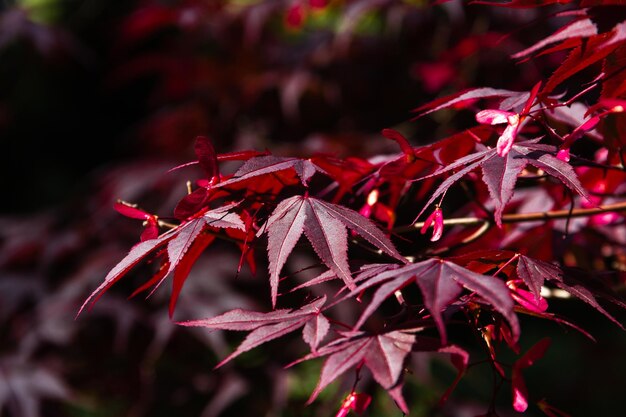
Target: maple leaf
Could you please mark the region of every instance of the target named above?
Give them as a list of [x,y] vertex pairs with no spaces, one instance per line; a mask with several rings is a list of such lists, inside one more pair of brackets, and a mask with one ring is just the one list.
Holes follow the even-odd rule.
[[303,334],[304,341],[308,343],[313,351],[326,335],[329,328],[329,322],[321,313],[321,309],[327,300],[324,296],[296,310],[280,309],[265,313],[238,309],[229,311],[219,316],[207,319],[179,322],[178,324],[185,326],[203,327],[211,329],[217,329],[239,331],[251,331],[237,349],[220,362],[215,368],[219,368],[237,356],[253,348],[304,327]]
[[252,158],[247,161],[234,173],[233,177],[216,185],[216,187],[224,187],[259,176],[273,173],[289,169],[293,169],[301,180],[302,184],[307,185],[308,180],[313,176],[316,171],[324,172],[321,168],[309,160],[305,159],[289,157],[279,157],[272,155],[260,156]]
[[558,31],[536,43],[532,46],[521,51],[513,55],[513,58],[517,59],[526,57],[543,48],[554,43],[571,39],[593,36],[597,34],[597,28],[590,18],[580,18],[569,23],[559,29]]
[[368,219],[353,210],[308,196],[294,196],[280,202],[266,222],[265,229],[268,235],[268,252],[272,305],[275,306],[278,292],[279,275],[288,257],[303,233],[304,233],[319,257],[336,275],[344,281],[349,288],[354,288],[347,257],[347,228],[349,228],[383,252],[403,262],[407,261],[397,251],[389,238]]
[[503,209],[513,195],[513,191],[519,175],[528,164],[544,170],[548,174],[556,178],[569,188],[587,199],[587,192],[580,182],[572,166],[553,155],[557,152],[555,147],[536,143],[536,140],[514,143],[506,156],[500,157],[496,149],[479,150],[478,152],[466,156],[428,176],[419,179],[424,179],[445,173],[458,168],[459,170],[444,180],[431,196],[416,218],[422,215],[426,208],[442,195],[456,182],[475,169],[482,168],[483,180],[487,186],[495,205],[494,219],[500,227]]
[[464,288],[472,291],[488,303],[506,319],[511,326],[515,340],[519,337],[519,324],[516,316],[513,311],[514,303],[508,288],[504,282],[497,278],[477,273],[451,262],[438,259],[431,259],[424,261],[399,267],[381,273],[367,280],[352,291],[351,295],[355,295],[373,286],[380,285],[374,294],[369,304],[355,325],[356,329],[360,328],[364,323],[384,301],[398,290],[412,283],[416,283],[422,294],[424,304],[431,314],[441,336],[443,345],[447,344],[447,337],[442,313],[452,302],[458,298]]
[[528,408],[528,395],[527,390],[521,371],[533,365],[537,360],[542,358],[550,345],[551,342],[549,338],[544,338],[531,347],[525,354],[514,363],[512,370],[511,382],[513,397],[513,406],[516,411],[523,412]]
[[213,241],[213,237],[202,233],[208,228],[232,228],[245,230],[245,226],[239,215],[231,211],[235,204],[230,204],[213,210],[205,211],[202,215],[164,233],[159,237],[141,242],[135,245],[126,256],[108,273],[103,282],[85,301],[79,310],[78,315],[82,312],[85,307],[96,302],[101,295],[130,271],[133,267],[167,243],[166,252],[167,257],[164,265],[150,281],[136,291],[133,295],[154,285],[156,289],[173,271],[175,276],[173,290],[170,302],[170,316],[172,315],[179,292],[193,264],[205,248]]
[[386,333],[370,335],[361,332],[357,333],[351,333],[319,349],[317,353],[308,355],[303,360],[324,356],[328,356],[322,368],[319,381],[306,404],[312,403],[322,390],[345,372],[363,362],[371,372],[376,382],[386,389],[404,413],[408,414],[408,409],[402,397],[400,379],[405,359],[410,352],[416,339],[416,335],[398,331],[393,331]]
[[219,169],[218,165],[217,154],[210,140],[203,136],[198,136],[194,145],[194,150],[199,164],[207,176],[210,180],[219,179]]
[[485,88],[475,88],[466,90],[444,97],[438,99],[412,110],[418,114],[417,118],[421,117],[436,111],[452,107],[464,107],[467,103],[475,101],[479,99],[494,98],[499,98],[503,99],[500,104],[499,110],[508,111],[522,105],[528,100],[530,93],[526,92],[513,91],[501,89]]
[[141,242],[132,247],[127,255],[114,268],[109,271],[104,280],[91,294],[84,302],[80,308],[77,317],[88,305],[92,305],[98,300],[100,296],[127,273],[136,265],[148,255],[174,237],[174,235],[165,233],[158,238]]
[[540,296],[541,287],[546,280],[552,283],[563,290],[580,299],[590,305],[620,327],[623,328],[622,324],[620,323],[600,305],[594,295],[586,286],[574,281],[571,285],[566,282],[564,276],[564,272],[559,266],[543,261],[531,258],[524,255],[519,255],[516,271],[519,278],[523,280],[531,291],[535,296],[536,300],[539,300]]

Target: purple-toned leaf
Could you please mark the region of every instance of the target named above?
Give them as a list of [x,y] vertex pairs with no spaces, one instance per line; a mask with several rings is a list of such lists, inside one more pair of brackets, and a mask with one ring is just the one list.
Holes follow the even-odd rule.
[[272,155],[254,157],[245,162],[235,173],[233,177],[216,185],[216,187],[223,187],[258,176],[293,168],[305,186],[316,171],[325,172],[307,159],[279,157]]
[[326,297],[324,296],[296,310],[286,309],[280,309],[265,313],[239,309],[232,310],[212,318],[182,322],[176,323],[185,326],[189,326],[204,327],[212,329],[230,330],[237,331],[248,331],[253,330],[265,325],[292,320],[295,320],[313,315],[317,315],[326,301]]
[[178,203],[174,210],[174,215],[177,219],[184,220],[192,216],[203,208],[207,202],[209,195],[208,190],[202,187],[196,189],[190,194],[185,195]]
[[239,355],[252,349],[260,345],[275,339],[298,329],[304,325],[307,319],[295,321],[285,321],[260,327],[252,331],[237,348],[237,349],[215,366],[216,369],[222,366]]
[[453,365],[457,370],[457,375],[455,379],[442,396],[439,402],[439,406],[441,406],[445,403],[460,381],[466,372],[470,357],[468,352],[456,345],[450,345],[438,349],[439,354],[440,353],[450,354],[451,361]]
[[[589,110],[588,106],[579,102],[575,102],[568,106],[559,106],[549,110],[545,111],[545,115],[549,118],[575,128],[585,124],[586,115]],[[601,135],[594,130],[590,130],[585,133],[595,139],[601,139]]]
[[342,206],[315,199],[310,199],[316,211],[326,211],[350,229],[385,253],[404,263],[408,262],[397,250],[388,237],[371,221],[357,212]]
[[397,331],[387,333],[372,337],[365,356],[365,363],[372,373],[376,381],[384,388],[390,388],[396,384],[402,372],[406,356],[411,352],[413,344],[415,341],[415,335]]
[[415,280],[423,296],[424,304],[431,314],[440,333],[444,345],[448,342],[442,312],[448,305],[456,299],[461,292],[463,287],[475,292],[505,317],[510,324],[516,341],[519,335],[519,324],[516,316],[513,311],[514,302],[505,283],[497,278],[479,274],[451,262],[435,259],[430,259],[425,261],[400,267],[393,270],[386,271],[358,286],[350,295],[355,295],[375,285],[382,284],[375,293],[372,300],[359,319],[354,328],[360,328],[365,321],[381,304],[397,290],[409,284]]
[[230,228],[242,230],[245,230],[245,224],[238,214],[230,211],[236,204],[229,204],[229,205],[220,207],[216,209],[208,211],[202,216],[208,226],[219,228]]
[[519,175],[527,164],[526,160],[520,156],[517,152],[512,151],[503,157],[486,159],[481,165],[483,176],[483,181],[487,186],[491,197],[495,205],[494,217],[497,224],[501,227],[501,219],[504,207],[509,201],[513,195],[513,191]]
[[159,238],[138,243],[130,251],[106,276],[103,282],[91,294],[84,302],[78,312],[77,316],[89,305],[95,303],[103,293],[149,254],[172,238],[173,234],[162,234]]
[[266,223],[266,227],[268,235],[268,252],[272,306],[276,305],[278,291],[279,275],[287,259],[303,232],[306,215],[306,211],[304,199],[299,196],[295,196],[280,202]]
[[466,288],[477,293],[481,297],[483,298],[509,322],[514,340],[517,341],[520,333],[519,323],[516,316],[513,311],[514,306],[514,302],[505,283],[497,278],[490,276],[476,273],[453,263],[445,261],[441,263],[446,265],[449,270],[445,273],[451,276]]
[[543,261],[520,255],[518,259],[517,270],[518,277],[522,279],[537,298],[543,284],[547,280],[560,288],[590,305],[610,320],[622,328],[624,327],[599,304],[597,300],[591,291],[581,284],[575,283],[571,285],[565,282],[563,269],[553,264]]
[[[585,189],[579,181],[576,173],[571,165],[563,161],[548,153],[544,153],[534,157],[534,153],[529,153],[523,152],[526,156],[528,163],[538,168],[542,169],[548,174],[560,180],[565,185],[573,191],[574,191],[584,198],[588,200],[588,195]],[[538,148],[535,144],[527,147],[531,151]],[[518,150],[522,149],[518,146]]]
[[380,385],[389,390],[396,386],[400,378],[406,356],[411,352],[412,346],[415,341],[415,335],[396,331],[387,333],[367,336],[362,333],[357,333],[353,336],[342,339],[331,345],[329,349],[321,348],[314,357],[329,355],[323,366],[318,383],[306,404],[310,404],[326,386],[332,382],[345,372],[354,367],[363,361],[370,370],[375,379]]
[[[268,255],[270,263],[270,283],[272,295],[272,302],[275,306],[278,290],[279,275],[286,260],[298,241],[302,233],[304,233],[318,256],[330,269],[334,275],[342,279],[349,289],[355,288],[348,263],[347,250],[347,226],[385,253],[406,263],[405,259],[399,254],[389,239],[372,223],[359,214],[341,206],[329,203],[311,197],[295,196],[280,202],[267,222],[265,228],[268,234]],[[333,277],[329,275],[321,278],[320,283]]]
[[[334,346],[334,351],[326,360],[321,371],[318,383],[308,400],[306,404],[311,404],[322,390],[345,372],[359,364],[365,355],[370,341],[369,338],[362,337],[355,340],[348,340],[341,344]],[[321,350],[317,353],[323,354]]]
[[331,270],[327,270],[313,278],[291,289],[290,292],[293,292],[305,288],[316,285],[336,279],[338,279],[336,274]]
[[506,98],[523,94],[525,93],[501,89],[485,88],[474,88],[476,89],[471,89],[435,100],[416,109],[413,111],[418,113],[417,117],[421,117],[430,113],[459,104],[465,101],[478,99],[498,97]]
[[[349,296],[354,296],[376,285],[383,283],[377,290],[368,305],[355,325],[355,329],[360,328],[365,322],[385,300],[397,291],[410,283],[415,281],[416,276],[433,267],[432,263],[426,262],[421,262],[390,270],[385,270],[380,272],[375,276],[357,287]],[[459,292],[461,291],[459,286]]]
[[496,150],[491,150],[487,151],[483,151],[478,153],[480,156],[477,155],[473,162],[463,166],[460,170],[450,176],[443,181],[431,196],[420,212],[418,214],[414,220],[414,223],[436,199],[448,191],[447,190],[464,176],[480,166],[487,160],[495,156],[496,154]]
[[[215,236],[209,234],[201,233],[196,237],[184,256],[182,260],[180,260],[178,265],[174,270],[174,274],[172,284],[172,292],[170,297],[169,312],[170,319],[172,317],[175,309],[178,297],[187,278],[193,266],[199,257],[210,244],[215,240]],[[166,274],[161,278],[164,279],[168,275]],[[158,287],[160,282],[155,285]]]
[[402,384],[398,384],[391,388],[387,389],[387,393],[392,397],[398,407],[405,415],[409,415],[409,409],[404,398],[402,394]]
[[320,344],[326,336],[330,327],[330,323],[324,315],[320,313],[311,319],[306,322],[303,329],[303,339],[310,347],[313,352],[315,352]]
[[564,26],[558,31],[536,43],[532,46],[513,55],[512,58],[517,59],[523,58],[551,44],[565,40],[574,38],[589,37],[597,34],[597,28],[590,18],[586,18],[584,19],[576,20]]
[[169,261],[169,269],[168,274],[176,268],[187,252],[195,240],[202,232],[206,226],[205,222],[201,219],[195,219],[178,227],[176,237],[169,241],[167,248],[167,253]]
[[528,257],[521,254],[518,258],[517,267],[516,269],[518,277],[522,279],[534,295],[536,299],[540,298],[541,289],[546,279],[550,279],[562,280],[562,270],[555,265]]
[[462,291],[461,284],[453,280],[446,268],[442,268],[437,260],[430,260],[422,263],[425,267],[420,274],[416,276],[416,282],[423,296],[424,304],[431,314],[440,334],[443,346],[447,344],[447,334],[442,316],[442,312],[449,304],[455,300]]
[[346,227],[342,222],[331,215],[325,210],[319,209],[319,205],[314,205],[313,199],[307,198],[304,204],[306,214],[304,232],[314,249],[319,258],[344,281],[351,290],[355,287],[351,275],[347,259],[347,232]]

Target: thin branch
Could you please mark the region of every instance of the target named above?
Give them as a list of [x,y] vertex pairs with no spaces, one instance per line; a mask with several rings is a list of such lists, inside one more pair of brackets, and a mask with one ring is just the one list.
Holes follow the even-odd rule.
[[[538,212],[524,213],[504,214],[502,217],[502,223],[517,223],[555,219],[565,219],[569,217],[585,217],[608,212],[619,212],[626,211],[626,202],[622,202],[591,208],[584,208]],[[467,217],[463,218],[456,218],[444,219],[444,226],[462,225],[469,226],[493,222],[492,220],[484,218],[472,217]],[[410,225],[401,226],[393,229],[393,233],[399,233],[412,231],[423,227],[424,222],[417,222]]]
[[461,241],[456,244],[447,247],[439,248],[435,250],[427,252],[430,255],[440,255],[447,252],[460,247],[464,246],[473,242],[477,240],[489,231],[493,223],[485,221],[475,232],[465,238]]

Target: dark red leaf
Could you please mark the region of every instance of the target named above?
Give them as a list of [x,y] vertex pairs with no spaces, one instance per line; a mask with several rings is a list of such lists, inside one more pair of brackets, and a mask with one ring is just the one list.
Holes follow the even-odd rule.
[[170,240],[167,247],[167,253],[170,265],[168,273],[173,271],[184,257],[194,241],[202,232],[206,226],[206,223],[201,219],[196,219],[183,224],[176,229],[177,230],[176,237]]
[[499,227],[501,225],[501,219],[504,208],[513,195],[513,191],[518,177],[527,164],[527,160],[513,150],[503,157],[494,157],[484,160],[481,165],[483,176],[483,181],[487,186],[490,195],[495,205],[494,218]]
[[194,326],[215,329],[239,331],[250,331],[265,325],[271,324],[288,320],[293,320],[318,314],[326,299],[324,296],[296,310],[286,309],[280,309],[265,313],[239,309],[229,311],[219,316],[207,319],[189,321],[176,323],[185,326]]
[[[296,310],[278,310],[267,313],[261,313],[237,309],[228,312],[214,318],[201,320],[182,322],[178,324],[186,326],[196,326],[214,329],[222,329],[243,331],[252,330],[233,353],[219,363],[216,368],[220,367],[237,356],[255,347],[298,329],[305,325],[308,321],[319,319],[321,309],[327,298],[322,297]],[[323,337],[321,330],[316,332],[320,339]]]
[[304,224],[306,217],[306,210],[304,204],[304,199],[298,196],[294,196],[279,203],[267,222],[265,227],[268,234],[268,251],[270,282],[272,305],[275,306],[278,292],[278,286],[280,273],[287,259],[304,231]]
[[[436,100],[415,109],[414,112],[418,113],[417,118],[442,109],[449,108],[453,106],[457,106],[469,101],[474,101],[478,99],[491,98],[505,98],[518,97],[521,95],[528,95],[528,93],[499,89],[486,88],[477,88],[473,89],[470,89],[448,96]],[[526,101],[526,97],[524,97],[524,101]]]
[[357,212],[340,205],[333,204],[317,199],[311,199],[315,210],[320,211],[324,210],[343,223],[347,227],[376,247],[383,252],[405,264],[407,261],[396,249],[394,245],[384,233],[371,221]]
[[147,219],[151,215],[146,212],[128,203],[118,200],[114,205],[114,209],[124,216],[131,218],[143,220]]
[[303,339],[310,347],[312,352],[316,352],[317,348],[326,336],[330,327],[330,323],[326,317],[320,313],[315,317],[308,321],[305,325],[303,331]]
[[169,307],[169,316],[172,317],[174,312],[177,300],[184,283],[190,272],[192,267],[203,252],[215,239],[214,235],[203,233],[196,237],[181,261],[174,271],[172,286],[172,290]]
[[239,215],[231,210],[237,205],[235,204],[230,204],[205,212],[202,218],[208,226],[216,228],[233,229],[245,231],[245,224]]
[[357,213],[347,208],[310,197],[295,196],[280,202],[268,220],[265,228],[268,234],[268,255],[270,263],[270,282],[273,306],[275,305],[278,292],[279,275],[286,260],[303,232],[319,257],[333,272],[337,276],[343,280],[350,289],[355,288],[348,263],[347,252],[347,228],[351,229],[381,250],[399,260],[406,261],[397,251],[389,239],[369,220]]
[[551,44],[573,38],[586,38],[597,34],[597,29],[595,24],[588,18],[577,19],[562,27],[555,33],[545,38],[528,48],[513,55],[512,57],[516,59],[523,58]]
[[203,208],[207,204],[209,195],[207,188],[197,188],[192,193],[185,196],[178,203],[174,210],[174,216],[180,220],[184,220],[192,216]]
[[525,383],[521,371],[533,365],[535,361],[543,357],[551,342],[549,338],[544,338],[538,342],[532,347],[519,359],[514,364],[512,370],[511,382],[513,394],[513,406],[516,411],[523,412],[528,408],[528,395]]
[[438,349],[439,354],[440,353],[450,354],[451,361],[453,365],[457,370],[457,375],[452,383],[440,399],[439,404],[440,407],[445,403],[460,381],[466,372],[469,361],[469,353],[463,349],[455,345],[450,345]]
[[387,138],[393,140],[397,142],[404,154],[409,158],[410,163],[415,157],[413,148],[405,137],[399,132],[393,129],[383,129],[381,133]]
[[[398,331],[387,333],[369,336],[361,333],[346,337],[319,349],[318,354],[310,357],[328,356],[323,366],[318,383],[307,403],[311,403],[325,387],[351,368],[363,361],[370,370],[375,379],[380,385],[389,390],[396,387],[401,375],[406,357],[411,351],[416,336]],[[402,399],[401,408],[406,409],[406,405]]]
[[91,295],[85,300],[78,312],[77,316],[89,305],[95,303],[103,293],[148,255],[171,239],[175,235],[171,234],[162,234],[159,238],[138,243],[130,251],[125,258],[116,265],[106,276],[104,280],[97,289],[93,291]]
[[308,159],[292,158],[279,157],[272,155],[266,156],[260,156],[252,158],[245,162],[235,173],[233,177],[216,185],[216,187],[225,187],[243,181],[259,176],[273,173],[288,169],[294,169],[304,186],[316,171],[324,172]]
[[386,271],[366,281],[355,289],[350,295],[358,294],[368,288],[381,284],[371,301],[357,322],[354,328],[360,328],[368,317],[377,309],[380,304],[397,290],[415,281],[422,293],[425,306],[430,312],[439,330],[444,345],[448,342],[442,312],[448,305],[458,297],[464,287],[474,292],[491,305],[506,318],[511,326],[515,340],[519,337],[519,324],[516,316],[513,311],[514,303],[508,288],[502,280],[491,276],[478,274],[452,262],[435,259],[430,259],[425,261],[400,267],[392,270]]
[[202,135],[196,138],[194,150],[199,163],[209,179],[219,178],[219,171],[216,152],[210,140]]
[[584,286],[578,283],[569,284],[565,282],[563,269],[553,264],[543,261],[520,255],[518,259],[517,270],[518,275],[526,284],[538,300],[541,287],[546,280],[590,305],[620,327],[623,328],[622,324],[620,323],[601,306],[591,291]]
[[320,205],[316,203],[316,199],[308,198],[304,205],[306,212],[304,232],[314,249],[319,258],[345,282],[351,290],[354,286],[348,263],[347,252],[347,232],[346,227],[341,220],[334,217]]

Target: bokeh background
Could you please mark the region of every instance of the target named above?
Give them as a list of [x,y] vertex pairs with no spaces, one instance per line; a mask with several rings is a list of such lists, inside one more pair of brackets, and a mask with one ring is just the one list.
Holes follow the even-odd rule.
[[[2,417],[77,416],[333,416],[351,383],[331,385],[313,406],[303,407],[318,378],[320,362],[305,363],[285,372],[282,367],[306,352],[296,336],[250,352],[217,372],[211,369],[241,339],[240,335],[203,332],[176,326],[167,318],[167,288],[160,289],[149,299],[126,299],[142,278],[141,268],[105,295],[91,312],[74,317],[84,299],[137,240],[142,226],[119,215],[111,207],[119,197],[167,218],[195,173],[186,169],[167,174],[169,168],[193,160],[192,144],[197,134],[210,137],[219,151],[268,148],[281,155],[308,155],[318,152],[365,157],[397,150],[378,133],[389,126],[404,132],[415,145],[428,143],[473,123],[472,114],[443,113],[411,123],[411,110],[442,94],[476,86],[526,90],[550,73],[564,56],[555,54],[518,65],[509,56],[553,32],[560,21],[550,18],[560,7],[525,10],[509,10],[454,1],[434,6],[419,0],[2,0],[0,7],[0,183],[0,413]],[[526,373],[532,396],[545,399],[574,416],[623,416],[626,405],[622,387],[626,386],[625,333],[589,308],[565,299],[552,306],[594,334],[597,344],[557,325],[528,320],[522,326],[531,341],[550,334],[554,344],[544,359]],[[239,255],[226,244],[211,251],[194,268],[179,301],[175,320],[206,317],[234,308],[267,308],[267,282],[247,271],[235,276]],[[474,416],[484,413],[491,394],[490,374],[474,366],[444,409],[435,411],[436,402],[454,377],[454,369],[442,358],[420,354],[413,357],[405,394],[415,416]],[[368,416],[401,416],[391,401],[371,386],[374,401]],[[503,416],[510,415],[510,393],[505,388],[498,394]],[[292,263],[310,264],[312,260],[294,257]],[[537,408],[526,415],[543,415]]]

